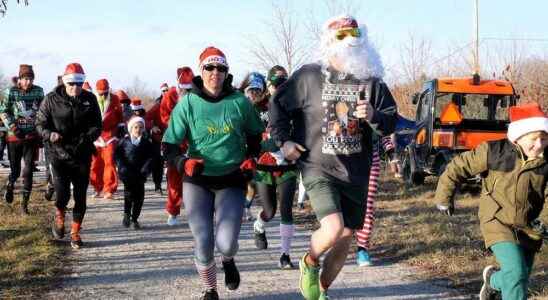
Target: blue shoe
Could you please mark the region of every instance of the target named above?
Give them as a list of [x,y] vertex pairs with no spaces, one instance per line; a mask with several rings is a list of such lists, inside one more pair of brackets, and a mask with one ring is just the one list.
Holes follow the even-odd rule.
[[356,261],[358,266],[362,267],[364,266],[368,266],[372,265],[371,259],[368,252],[364,249],[359,249],[356,256]]

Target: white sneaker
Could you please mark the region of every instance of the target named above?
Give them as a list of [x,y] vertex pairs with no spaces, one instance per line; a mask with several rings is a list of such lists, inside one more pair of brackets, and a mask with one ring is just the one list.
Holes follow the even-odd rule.
[[169,215],[167,222],[168,225],[170,226],[174,226],[179,224],[178,219],[177,221],[177,216],[171,215]]

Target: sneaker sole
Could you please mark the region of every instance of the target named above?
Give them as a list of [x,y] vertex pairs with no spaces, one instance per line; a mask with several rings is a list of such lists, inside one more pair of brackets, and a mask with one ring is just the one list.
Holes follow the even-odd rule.
[[373,264],[370,262],[360,262],[362,263],[358,263],[356,264],[360,267],[365,267],[370,266]]
[[59,240],[64,238],[64,235],[58,235],[56,232],[55,228],[51,228],[52,234],[54,238]]
[[483,282],[482,286],[480,290],[479,296],[479,300],[489,300],[489,295],[487,295],[488,291],[488,288],[487,275],[490,270],[494,268],[494,266],[485,267],[482,273]]

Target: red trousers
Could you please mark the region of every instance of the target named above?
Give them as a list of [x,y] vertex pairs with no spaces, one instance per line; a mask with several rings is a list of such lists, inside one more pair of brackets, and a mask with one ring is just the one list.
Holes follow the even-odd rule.
[[112,142],[105,147],[96,147],[97,153],[93,155],[90,173],[90,184],[94,187],[96,192],[112,193],[116,192],[118,184],[118,180],[114,158],[114,154],[116,146],[116,142]]
[[168,164],[167,171],[167,182],[168,196],[166,206],[166,210],[170,215],[174,215],[176,216],[180,214],[181,207],[182,203],[182,174],[178,173],[176,169]]

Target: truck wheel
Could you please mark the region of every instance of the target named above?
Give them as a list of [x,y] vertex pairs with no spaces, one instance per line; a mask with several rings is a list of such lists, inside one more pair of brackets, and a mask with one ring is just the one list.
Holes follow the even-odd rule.
[[425,177],[422,173],[417,171],[414,164],[411,160],[409,153],[405,153],[403,161],[403,169],[402,167],[403,178],[406,184],[411,185],[422,185],[424,182]]

